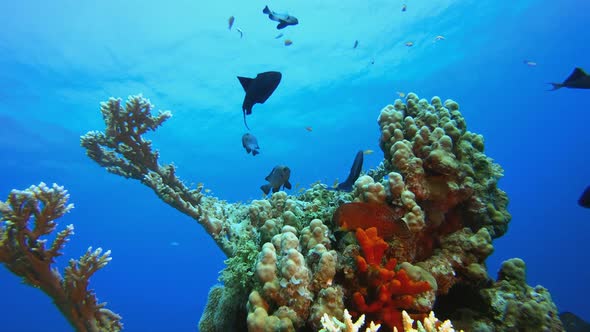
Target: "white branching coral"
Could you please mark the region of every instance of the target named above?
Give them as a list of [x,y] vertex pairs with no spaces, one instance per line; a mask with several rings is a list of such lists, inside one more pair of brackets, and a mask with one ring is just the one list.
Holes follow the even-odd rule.
[[103,253],[101,248],[94,250],[90,249],[78,260],[71,259],[63,277],[56,268],[52,267],[57,257],[62,255],[61,251],[74,229],[71,224],[57,234],[50,246],[46,247],[47,240],[41,238],[53,234],[57,225],[55,221],[73,208],[73,204],[66,204],[69,196],[64,188],[54,184],[51,188],[42,183],[37,186],[33,186],[23,191],[14,190],[10,193],[6,202],[0,201],[0,263],[4,264],[10,271],[22,278],[24,283],[40,289],[52,298],[56,306],[78,332],[114,332],[122,330],[121,317],[105,307],[106,303],[98,303],[95,294],[88,287],[90,277],[110,261],[110,251]]
[[[323,327],[319,332],[355,332],[360,331],[360,328],[364,325],[365,321],[365,315],[361,315],[356,322],[352,322],[352,318],[347,309],[344,309],[344,322],[339,321],[336,317],[331,317],[327,314],[324,314],[321,321]],[[374,324],[374,322],[370,322],[368,327],[365,330],[365,332],[377,332],[381,325],[379,324]]]
[[[442,322],[437,319],[432,311],[430,312],[429,316],[424,319],[423,323],[419,321],[416,322],[417,328],[413,327],[414,320],[410,317],[408,313],[404,310],[402,313],[404,332],[456,332],[452,324],[449,320]],[[394,332],[398,332],[397,328],[394,327]],[[460,330],[459,332],[464,332]]]

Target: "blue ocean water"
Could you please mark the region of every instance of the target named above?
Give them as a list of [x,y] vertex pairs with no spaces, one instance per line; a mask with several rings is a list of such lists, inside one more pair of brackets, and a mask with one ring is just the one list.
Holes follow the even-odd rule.
[[[113,261],[90,280],[100,300],[122,316],[126,331],[195,331],[210,287],[216,283],[225,257],[199,224],[160,201],[147,186],[108,173],[86,157],[78,136],[104,127],[98,104],[110,98],[142,93],[159,109],[171,110],[174,116],[149,137],[160,151],[162,163],[174,162],[186,183],[204,183],[214,196],[230,201],[245,201],[262,197],[259,187],[275,164],[286,164],[292,169],[291,182],[306,187],[318,180],[329,184],[346,176],[357,149],[371,149],[376,152],[365,157],[365,170],[378,164],[383,156],[378,147],[379,129],[376,122],[380,109],[398,98],[396,91],[413,92],[429,100],[434,95],[457,101],[471,131],[485,135],[486,153],[506,170],[499,186],[509,194],[512,218],[507,235],[495,241],[495,252],[487,262],[493,276],[504,259],[521,256],[527,264],[528,284],[548,287],[560,311],[571,311],[590,321],[590,309],[585,298],[590,292],[590,240],[590,213],[575,203],[589,182],[588,90],[563,89],[548,93],[548,82],[562,82],[576,66],[590,70],[590,45],[587,37],[590,2],[575,0],[545,1],[430,1],[408,0],[406,12],[401,12],[402,1],[211,1],[96,1],[0,1],[0,198],[5,199],[12,188],[23,189],[40,181],[66,186],[76,208],[59,221],[61,228],[74,223],[76,233],[66,247],[59,267],[84,253],[89,246],[111,249]],[[49,298],[38,290],[24,285],[5,269],[0,269],[0,331],[31,332],[72,330]],[[245,130],[240,109],[244,92],[235,76],[251,77],[269,69],[283,72],[283,81],[265,105],[256,105],[248,121],[262,148],[257,157],[245,154],[240,139]],[[275,11],[287,11],[299,18],[299,25],[285,28],[283,39],[274,39],[279,32],[261,11],[266,4]],[[232,14],[236,18],[233,29],[228,31],[227,20]],[[284,37],[293,40],[292,46],[283,46]],[[536,62],[536,66],[525,65],[524,60]],[[433,41],[438,34],[446,39]]]

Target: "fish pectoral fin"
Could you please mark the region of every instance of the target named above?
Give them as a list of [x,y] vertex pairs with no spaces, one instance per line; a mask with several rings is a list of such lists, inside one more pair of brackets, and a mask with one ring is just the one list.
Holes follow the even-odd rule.
[[245,148],[247,153],[250,153],[252,150],[249,148],[247,147]]
[[563,83],[565,84],[569,82],[573,82],[588,76],[584,70],[582,68],[576,67],[573,71]]
[[252,155],[255,156],[260,153],[258,150],[252,150]]
[[273,193],[275,193],[279,191],[280,187],[273,187],[272,190]]
[[265,196],[266,194],[267,196],[270,191],[270,185],[268,184],[264,184],[266,185],[262,185],[260,188],[265,194]]
[[280,22],[277,26],[276,28],[279,29],[279,30],[284,28],[288,26],[288,24],[284,22]]
[[285,188],[290,189],[292,188],[292,186],[290,182],[288,181],[286,181],[284,185]]
[[246,93],[250,84],[253,80],[252,78],[242,77],[238,76],[237,78],[238,78],[245,92],[246,90]]

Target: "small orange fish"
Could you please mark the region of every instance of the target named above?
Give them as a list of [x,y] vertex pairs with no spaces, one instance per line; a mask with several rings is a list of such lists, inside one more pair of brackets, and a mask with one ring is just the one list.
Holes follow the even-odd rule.
[[415,44],[411,41],[409,41],[405,43],[405,46],[410,47],[411,47]]
[[346,203],[337,208],[333,216],[333,220],[334,224],[339,226],[341,230],[354,231],[358,228],[366,229],[372,227],[376,227],[380,235],[386,240],[391,238],[395,235],[401,238],[409,238],[411,235],[408,225],[402,220],[403,215],[403,211],[398,213],[386,204],[357,202]]
[[405,97],[405,93],[403,92],[398,91],[396,92],[397,94],[400,98],[404,98]]
[[305,191],[305,187],[304,189],[303,187],[299,189],[298,192],[299,193],[301,193]]
[[365,155],[369,155],[373,153],[374,151],[370,149],[366,149],[368,150],[364,150],[363,153]]
[[289,46],[293,44],[293,41],[289,39],[285,39],[284,41],[284,45],[287,46]]
[[229,30],[231,30],[235,20],[235,17],[234,16],[230,16],[228,20],[228,26]]
[[310,126],[304,128],[309,132],[312,132],[313,130],[314,129]]
[[206,193],[210,193],[211,191],[211,189],[208,189],[208,188],[203,191]]

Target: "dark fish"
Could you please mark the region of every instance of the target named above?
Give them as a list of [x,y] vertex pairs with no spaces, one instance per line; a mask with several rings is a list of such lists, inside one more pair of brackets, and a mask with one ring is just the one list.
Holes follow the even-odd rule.
[[358,178],[362,169],[363,159],[363,150],[357,152],[356,156],[353,163],[349,174],[347,180],[342,183],[338,184],[335,189],[341,191],[347,191],[348,192],[352,190],[353,185]]
[[274,193],[278,192],[282,186],[287,189],[291,189],[291,185],[289,181],[290,175],[290,171],[289,167],[282,165],[276,165],[273,169],[269,175],[265,178],[269,183],[261,186],[260,188],[266,195],[272,190],[273,194]]
[[230,31],[234,23],[235,19],[235,17],[234,16],[230,16],[228,20],[228,27]]
[[249,129],[249,128],[246,122],[246,115],[251,115],[253,105],[257,103],[264,103],[271,95],[275,90],[280,82],[282,76],[280,72],[270,71],[268,72],[260,73],[254,78],[238,77],[239,80],[246,94],[242,106],[245,126]]
[[553,91],[559,89],[563,87],[569,88],[584,89],[590,89],[590,76],[582,68],[576,67],[566,80],[561,83],[548,83],[552,85],[552,89],[548,91]]
[[249,133],[245,133],[242,137],[242,144],[246,151],[248,153],[252,152],[253,157],[254,156],[258,154],[259,154],[259,146],[257,140],[255,136]]
[[586,208],[590,208],[590,186],[588,186],[584,191],[580,197],[578,201],[578,204],[582,207]]
[[586,332],[590,331],[590,324],[571,312],[563,312],[558,315],[563,324],[563,326],[566,332]]
[[385,204],[358,202],[346,203],[337,208],[333,216],[333,221],[341,230],[348,231],[354,231],[358,228],[367,229],[371,227],[376,227],[380,235],[385,239],[390,239],[395,235],[401,238],[409,238],[411,235],[409,228],[402,218],[404,214],[395,212],[392,208]]
[[353,49],[356,49],[357,48],[359,43],[358,40],[355,40],[353,47]]
[[270,19],[279,23],[276,28],[278,29],[282,29],[290,25],[297,25],[298,23],[298,19],[294,17],[287,14],[280,14],[270,10],[266,5],[264,9],[263,8],[263,13],[268,15]]

